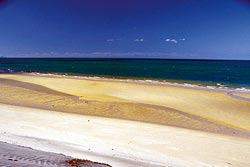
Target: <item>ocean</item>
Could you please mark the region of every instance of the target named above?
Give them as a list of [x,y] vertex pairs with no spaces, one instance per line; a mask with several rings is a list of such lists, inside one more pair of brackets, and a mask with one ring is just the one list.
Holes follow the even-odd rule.
[[11,72],[31,72],[46,73],[70,75],[83,76],[92,76],[112,78],[137,79],[144,80],[155,80],[165,82],[170,82],[185,83],[203,85],[234,87],[239,88],[241,87],[246,88],[250,88],[250,61],[230,60],[188,60],[156,59],[100,59],[92,58],[94,59],[66,58],[41,58],[37,59],[9,58],[0,58],[0,72],[4,73]]

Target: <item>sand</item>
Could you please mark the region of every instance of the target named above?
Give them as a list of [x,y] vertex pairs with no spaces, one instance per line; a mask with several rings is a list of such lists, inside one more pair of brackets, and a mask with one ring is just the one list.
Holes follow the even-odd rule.
[[[0,141],[16,144],[47,152],[62,153],[67,156],[105,163],[115,166],[155,166],[188,167],[225,166],[246,167],[250,166],[250,111],[250,102],[243,99],[239,99],[230,95],[231,90],[214,90],[176,85],[165,85],[101,79],[90,79],[48,76],[12,74],[0,74]],[[239,96],[245,97],[245,93],[233,92]]]
[[47,152],[32,149],[27,147],[19,146],[2,142],[0,142],[0,166],[4,167],[8,166],[29,167],[45,167],[43,166],[50,167],[67,167],[77,165],[78,167],[82,166],[101,167],[111,167],[108,165],[95,162],[91,162],[87,160],[82,160],[71,158],[73,157],[66,156],[62,154],[58,154]]
[[89,115],[116,118],[155,123],[203,131],[248,137],[250,136],[250,102],[234,98],[228,95],[228,91],[214,91],[174,86],[137,83],[100,80],[74,79],[70,78],[47,77],[23,75],[6,75],[0,75],[0,83],[2,83],[0,94],[0,102],[7,104],[19,105],[24,106],[45,109]]
[[80,115],[29,108],[6,105],[1,104],[0,109],[1,114],[0,123],[1,141],[27,146],[40,150],[58,153],[84,159],[88,159],[99,162],[103,162],[115,166],[150,166],[195,167],[211,166],[218,167],[224,166],[247,167],[250,165],[250,143],[248,139],[233,137],[171,127],[167,126],[131,121]]

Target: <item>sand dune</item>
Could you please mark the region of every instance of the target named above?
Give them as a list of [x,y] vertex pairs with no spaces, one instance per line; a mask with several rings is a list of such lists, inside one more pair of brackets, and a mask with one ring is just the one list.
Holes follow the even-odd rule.
[[4,103],[66,112],[72,112],[80,114],[118,118],[175,126],[197,130],[241,136],[246,137],[250,137],[250,102],[230,97],[227,92],[211,91],[172,86],[164,86],[114,81],[77,79],[19,75],[0,75],[2,85],[1,92],[0,102]]

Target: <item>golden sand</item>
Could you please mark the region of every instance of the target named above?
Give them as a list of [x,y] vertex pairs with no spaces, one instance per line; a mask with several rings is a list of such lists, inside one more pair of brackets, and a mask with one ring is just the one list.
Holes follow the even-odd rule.
[[197,130],[241,136],[249,137],[250,131],[250,102],[245,101],[233,98],[227,95],[227,92],[219,92],[195,89],[173,86],[136,83],[101,80],[74,79],[70,78],[48,77],[41,76],[19,75],[12,75],[2,74],[0,77],[0,103],[10,104],[45,109],[81,114],[125,119],[148,122],[193,129]]

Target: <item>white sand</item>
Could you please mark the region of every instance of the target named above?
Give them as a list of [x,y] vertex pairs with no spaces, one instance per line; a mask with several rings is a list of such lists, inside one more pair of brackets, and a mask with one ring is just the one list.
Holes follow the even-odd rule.
[[190,167],[250,167],[250,141],[246,139],[206,133],[184,129],[176,128],[165,126],[130,121],[87,116],[70,114],[44,110],[6,105],[0,104],[0,141],[31,147],[35,149],[63,154],[75,157],[106,163],[116,167],[131,166],[153,166]]

